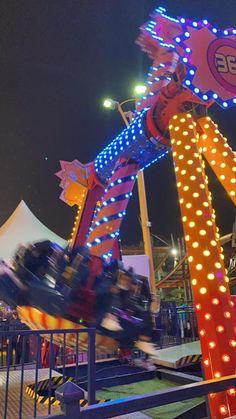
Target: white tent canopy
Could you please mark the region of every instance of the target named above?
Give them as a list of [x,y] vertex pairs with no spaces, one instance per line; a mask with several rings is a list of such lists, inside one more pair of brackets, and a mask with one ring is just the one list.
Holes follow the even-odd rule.
[[0,258],[5,260],[11,258],[18,244],[26,244],[45,240],[49,240],[58,244],[63,247],[67,246],[67,241],[57,235],[49,229],[42,223],[38,219],[31,211],[23,200],[19,204],[15,210],[5,223],[0,227]]

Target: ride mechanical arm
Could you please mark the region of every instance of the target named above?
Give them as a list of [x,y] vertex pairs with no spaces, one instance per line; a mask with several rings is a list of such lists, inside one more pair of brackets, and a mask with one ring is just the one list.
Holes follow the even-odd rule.
[[[226,108],[235,104],[236,87],[228,83],[232,91],[226,90],[225,85],[220,78],[228,65],[232,72],[231,77],[235,81],[236,66],[231,57],[224,63],[224,55],[219,51],[222,40],[230,49],[235,48],[235,29],[221,31],[214,28],[205,20],[198,22],[182,19],[175,19],[168,16],[163,8],[157,8],[150,21],[141,27],[141,32],[137,42],[153,61],[147,76],[147,92],[138,105],[130,126],[125,129],[102,150],[91,163],[84,165],[77,160],[71,162],[61,161],[61,170],[56,174],[61,180],[60,186],[63,190],[60,198],[68,204],[79,206],[70,242],[71,246],[78,245],[88,245],[92,254],[106,258],[120,258],[118,241],[120,229],[138,172],[165,157],[171,150],[169,123],[174,115],[190,112],[197,121],[206,115],[207,108],[215,102]],[[220,168],[216,164],[213,168],[226,190],[230,188],[220,172]],[[235,156],[231,149],[228,157],[231,173]],[[201,140],[206,159],[210,160],[209,149],[204,148],[204,135]],[[215,48],[216,56],[212,62],[212,68],[207,63],[212,56]],[[235,195],[232,189],[230,197],[235,202]],[[203,133],[202,127],[198,123],[198,132]],[[212,69],[220,77],[215,78]],[[209,44],[211,45],[210,58],[209,57]]]

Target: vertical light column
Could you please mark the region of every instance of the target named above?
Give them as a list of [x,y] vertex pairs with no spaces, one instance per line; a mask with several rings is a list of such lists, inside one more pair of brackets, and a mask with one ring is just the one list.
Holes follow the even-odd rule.
[[[236,317],[234,304],[231,300],[228,284],[229,279],[227,278],[224,266],[222,249],[219,242],[219,236],[215,222],[215,217],[211,202],[211,197],[207,185],[207,178],[204,171],[204,163],[198,148],[198,135],[196,131],[196,123],[188,112],[187,114],[173,116],[169,126],[171,138],[179,198],[186,244],[192,286],[195,303],[205,376],[208,379],[234,374],[236,369]],[[217,418],[226,417],[236,414],[236,389],[231,389],[226,392],[217,393],[209,396],[209,401],[212,417]]]
[[227,142],[227,139],[222,135],[218,129],[218,126],[214,123],[210,117],[199,118],[198,123],[203,131],[204,133],[200,136],[199,141],[199,147],[221,183],[224,188],[235,205],[236,205],[236,154],[230,147]]
[[[81,205],[78,205],[78,208],[77,213],[75,218],[74,223],[71,234],[71,238],[69,240],[69,247],[72,248],[74,246],[78,230],[81,220],[82,214],[84,207],[86,201],[84,200]],[[87,195],[87,190],[86,192],[86,197]]]

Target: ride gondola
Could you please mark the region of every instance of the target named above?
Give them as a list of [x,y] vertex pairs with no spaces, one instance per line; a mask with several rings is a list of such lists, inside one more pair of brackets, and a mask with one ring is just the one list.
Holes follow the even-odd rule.
[[[86,248],[81,247],[72,251],[65,251],[49,241],[45,241],[31,245],[24,249],[18,249],[15,255],[11,266],[3,262],[0,266],[0,298],[17,310],[20,318],[30,329],[81,329],[92,326],[97,328],[96,339],[96,351],[101,352],[114,352],[118,347],[120,342],[127,340],[133,342],[138,340],[139,331],[143,321],[142,316],[136,317],[132,308],[133,292],[129,307],[123,306],[127,304],[123,298],[117,296],[117,289],[114,293],[117,284],[124,289],[124,278],[130,278],[132,284],[137,284],[137,278],[132,271],[127,272],[120,262],[114,261],[110,264],[106,264],[101,258],[89,254]],[[112,324],[111,331],[104,327],[104,318],[109,311],[116,319],[120,318],[120,327],[115,329]],[[76,347],[76,338],[74,334],[66,334],[66,346],[72,348]],[[87,334],[79,334],[79,346],[81,350],[87,350]],[[62,344],[63,336],[59,334],[54,337],[54,343]],[[146,302],[150,297],[150,291],[146,286]],[[125,295],[129,298],[129,291]],[[116,302],[120,298],[120,303]]]

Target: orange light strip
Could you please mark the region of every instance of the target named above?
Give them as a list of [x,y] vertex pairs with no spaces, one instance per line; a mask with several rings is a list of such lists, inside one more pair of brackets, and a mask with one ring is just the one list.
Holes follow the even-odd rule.
[[230,147],[227,142],[227,139],[222,135],[218,129],[218,126],[214,123],[210,117],[199,118],[198,123],[199,125],[204,132],[199,139],[199,149],[200,149],[215,173],[218,179],[224,188],[235,205],[236,205],[236,154]]
[[[218,230],[215,223],[215,216],[211,201],[211,195],[207,188],[208,180],[204,170],[205,164],[199,151],[198,144],[197,124],[189,113],[180,115],[176,115],[171,119],[169,127],[171,138],[179,198],[187,251],[191,281],[195,303],[201,345],[203,357],[203,362],[206,379],[234,374],[236,369],[236,315],[230,295],[227,277],[223,261],[223,250],[220,245]],[[226,392],[222,392],[209,396],[211,415],[216,418],[224,416],[221,406],[227,406],[227,416],[236,414],[236,397],[233,397]]]
[[68,241],[70,249],[71,248],[73,248],[76,238],[78,229],[79,227],[83,211],[87,196],[88,190],[87,188],[83,190],[82,200],[80,196],[80,205],[78,205],[78,210],[75,218],[74,223],[72,230],[70,239]]

